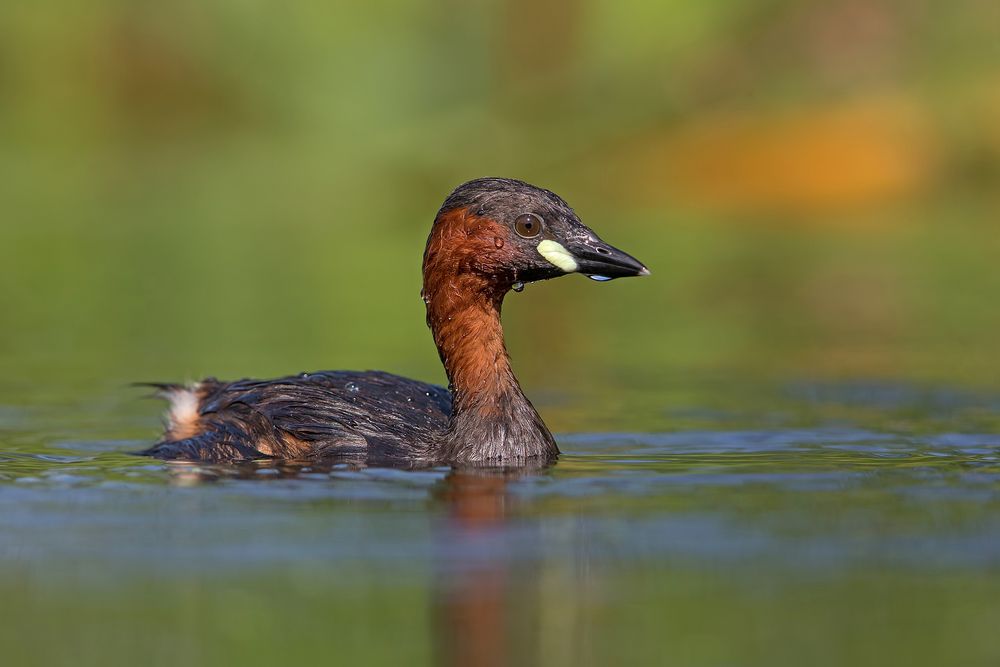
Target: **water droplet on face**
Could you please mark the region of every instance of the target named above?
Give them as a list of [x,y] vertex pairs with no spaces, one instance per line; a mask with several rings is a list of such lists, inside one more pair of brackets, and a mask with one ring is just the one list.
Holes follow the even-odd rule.
[[512,287],[513,291],[518,292],[522,292],[525,286],[525,283],[521,281],[517,281],[512,284]]
[[420,293],[420,296],[422,300],[425,304],[428,304],[430,300],[429,296],[427,295],[423,289],[422,289]]
[[587,277],[594,281],[603,282],[612,280],[612,278],[607,276],[599,275],[588,275]]
[[356,393],[360,392],[360,387],[356,383],[352,382],[348,382],[344,385],[346,390],[351,393]]
[[495,237],[494,242],[496,249],[500,249],[504,247],[504,243],[503,239],[499,237]]

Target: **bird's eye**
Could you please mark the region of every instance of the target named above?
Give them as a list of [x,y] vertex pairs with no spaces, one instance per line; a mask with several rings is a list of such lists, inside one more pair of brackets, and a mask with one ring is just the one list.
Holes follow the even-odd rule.
[[514,225],[516,233],[524,238],[531,238],[535,237],[541,232],[543,223],[542,218],[534,214],[523,214],[516,218]]

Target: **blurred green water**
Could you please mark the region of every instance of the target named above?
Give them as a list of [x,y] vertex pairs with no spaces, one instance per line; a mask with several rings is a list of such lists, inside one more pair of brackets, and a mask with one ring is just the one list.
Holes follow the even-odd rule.
[[[122,454],[130,441],[42,438],[38,414],[2,434],[0,575],[0,646],[9,664],[267,664],[318,660],[338,664],[657,664],[674,661],[692,665],[857,664],[993,664],[1000,652],[995,636],[999,523],[997,519],[998,435],[992,434],[901,435],[839,427],[697,430],[657,435],[604,433],[559,439],[566,455],[554,470],[517,479],[466,478],[442,471],[412,472],[165,466]],[[860,395],[892,397],[895,393],[864,390]]]
[[[528,641],[505,645],[505,654],[518,664],[797,664],[804,660],[817,665],[905,663],[991,665],[996,658],[997,644],[983,641],[996,625],[997,581],[951,576],[928,579],[889,572],[827,581],[801,581],[791,594],[788,579],[766,578],[751,583],[722,574],[708,577],[695,571],[638,568],[616,584],[612,609],[597,604],[603,592],[565,577],[558,570],[536,573],[546,594],[542,608],[526,608],[523,586],[510,585],[511,615],[522,623],[539,622]],[[432,647],[433,605],[420,587],[351,572],[353,583],[329,585],[330,574],[308,572],[270,575],[250,594],[243,583],[192,580],[167,586],[153,583],[131,591],[112,589],[89,591],[87,600],[71,599],[28,578],[24,585],[4,589],[5,598],[23,601],[16,619],[4,614],[6,659],[22,665],[81,664],[253,664],[318,661],[334,664],[431,664],[443,655]],[[31,645],[9,631],[11,622],[43,626],[53,634],[49,639]],[[142,625],[137,627],[135,609],[141,609]]]

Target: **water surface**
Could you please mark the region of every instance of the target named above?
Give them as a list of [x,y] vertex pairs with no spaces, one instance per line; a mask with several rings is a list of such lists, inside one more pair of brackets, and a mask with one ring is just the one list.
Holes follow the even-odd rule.
[[348,664],[679,664],[692,665],[995,664],[1000,657],[1000,485],[1000,433],[959,427],[987,423],[996,399],[986,395],[900,385],[793,383],[763,391],[771,407],[752,416],[718,405],[663,408],[668,419],[685,427],[670,431],[577,433],[559,436],[564,455],[554,468],[520,475],[481,475],[449,471],[291,467],[264,463],[241,466],[166,464],[130,455],[155,431],[155,410],[121,391],[80,405],[4,407],[0,448],[0,566],[0,641],[7,664],[271,664],[315,661]]

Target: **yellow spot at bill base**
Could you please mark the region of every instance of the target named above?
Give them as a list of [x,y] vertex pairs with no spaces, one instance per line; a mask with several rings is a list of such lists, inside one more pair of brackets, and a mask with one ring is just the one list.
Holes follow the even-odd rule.
[[567,273],[575,272],[578,267],[575,257],[560,244],[552,240],[543,240],[538,244],[537,249],[540,254],[550,263]]

